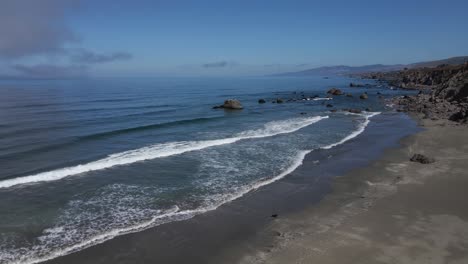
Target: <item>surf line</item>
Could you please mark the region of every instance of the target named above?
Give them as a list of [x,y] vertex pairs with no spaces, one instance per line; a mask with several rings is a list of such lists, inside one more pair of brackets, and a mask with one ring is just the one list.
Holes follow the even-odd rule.
[[111,167],[131,164],[137,162],[172,156],[192,151],[202,150],[206,148],[234,143],[241,140],[270,137],[278,135],[292,133],[329,117],[327,116],[316,116],[307,118],[296,118],[278,121],[267,122],[261,129],[244,131],[230,138],[196,141],[186,141],[172,142],[157,144],[133,150],[126,151],[110,155],[102,159],[79,165],[57,169],[32,175],[19,177],[0,181],[0,188],[8,188],[13,186],[34,183],[56,181],[71,176],[93,171],[103,170]]

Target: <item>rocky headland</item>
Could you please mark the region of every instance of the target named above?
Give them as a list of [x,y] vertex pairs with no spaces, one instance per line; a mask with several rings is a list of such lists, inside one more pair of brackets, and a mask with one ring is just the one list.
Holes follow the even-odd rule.
[[468,63],[460,65],[442,65],[432,68],[425,68],[405,69],[400,71],[386,72],[377,72],[360,74],[359,77],[366,79],[375,79],[380,82],[387,83],[389,86],[404,89],[419,90],[418,95],[409,95],[401,97],[393,98],[392,102],[396,107],[398,111],[418,113],[422,114],[424,118],[435,120],[440,119],[448,119],[455,122],[468,123]]

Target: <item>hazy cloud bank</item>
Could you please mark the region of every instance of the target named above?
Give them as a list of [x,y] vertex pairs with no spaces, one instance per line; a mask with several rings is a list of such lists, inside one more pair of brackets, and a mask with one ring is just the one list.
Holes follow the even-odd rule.
[[[29,77],[59,78],[61,76],[68,78],[81,76],[85,75],[90,65],[131,59],[132,55],[127,52],[116,52],[109,54],[102,54],[91,51],[85,48],[75,49],[67,48],[67,45],[80,45],[80,37],[67,25],[66,15],[79,5],[80,0],[0,0],[0,61],[22,76]],[[68,63],[59,65],[47,63],[29,65],[23,62],[32,56],[47,58],[50,54]],[[19,59],[23,63],[18,63]]]

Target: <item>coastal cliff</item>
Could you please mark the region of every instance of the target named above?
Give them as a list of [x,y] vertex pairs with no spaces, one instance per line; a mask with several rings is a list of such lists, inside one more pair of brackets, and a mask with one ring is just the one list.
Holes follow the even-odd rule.
[[419,90],[418,95],[398,97],[392,100],[399,111],[419,113],[423,114],[423,118],[427,118],[435,120],[440,119],[448,119],[455,122],[468,123],[468,63],[460,65],[440,65],[434,68],[426,68],[406,69],[401,71],[387,72],[377,72],[361,74],[360,77],[367,79],[376,79],[381,82],[385,82],[392,86],[404,89]]

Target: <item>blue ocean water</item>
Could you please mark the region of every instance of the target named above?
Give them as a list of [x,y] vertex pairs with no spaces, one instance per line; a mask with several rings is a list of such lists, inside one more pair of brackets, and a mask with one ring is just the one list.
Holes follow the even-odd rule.
[[[377,92],[389,97],[400,92],[381,87],[348,88],[350,79],[342,77],[322,78],[253,77],[249,78],[166,78],[0,81],[0,263],[32,263],[69,253],[129,232],[133,232],[172,221],[186,219],[215,208],[252,190],[280,179],[299,166],[307,153],[317,149],[328,149],[352,139],[360,134],[377,113],[387,111]],[[230,98],[242,101],[244,109],[236,111],[211,108]],[[337,87],[355,96],[335,96],[330,100],[325,92],[332,87]],[[329,109],[371,108],[359,115]],[[366,91],[370,99],[360,100],[359,95]],[[277,98],[282,98],[285,103],[271,103]],[[260,98],[266,99],[267,103],[258,104]]]

